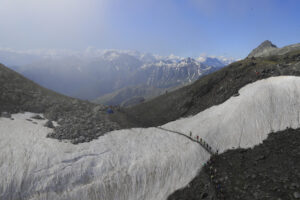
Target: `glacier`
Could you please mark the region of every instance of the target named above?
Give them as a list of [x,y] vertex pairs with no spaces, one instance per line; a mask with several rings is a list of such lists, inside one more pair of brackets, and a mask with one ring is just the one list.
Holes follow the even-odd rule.
[[[164,200],[174,191],[188,184],[209,158],[209,154],[198,144],[182,136],[155,128],[138,128],[114,131],[88,143],[74,145],[66,141],[59,141],[45,136],[53,130],[43,126],[46,120],[39,120],[27,121],[34,113],[19,113],[11,116],[15,119],[0,118],[0,199],[11,200],[23,199],[28,200],[48,200],[52,199],[63,200],[78,200],[82,199],[91,200]],[[286,129],[287,127],[299,128],[300,98],[300,78],[292,76],[280,76],[257,81],[240,89],[239,96],[232,97],[222,104],[207,109],[196,115],[170,122],[162,126],[163,128],[181,132],[188,135],[192,132],[194,137],[198,135],[214,148],[222,152],[227,149],[241,147],[252,147],[260,143],[267,137],[268,133]]]

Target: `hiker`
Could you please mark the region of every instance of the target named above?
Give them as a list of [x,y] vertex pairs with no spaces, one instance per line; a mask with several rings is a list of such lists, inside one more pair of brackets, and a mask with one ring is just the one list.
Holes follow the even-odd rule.
[[111,107],[109,108],[108,108],[106,112],[108,113],[106,114],[113,114],[114,113]]
[[196,137],[196,138],[198,142],[199,136]]
[[190,130],[190,137],[192,137],[192,132]]

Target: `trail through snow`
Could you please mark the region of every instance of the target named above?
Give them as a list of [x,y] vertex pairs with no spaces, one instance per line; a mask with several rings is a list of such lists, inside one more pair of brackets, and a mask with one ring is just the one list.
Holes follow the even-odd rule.
[[210,157],[198,144],[186,139],[182,136],[177,136],[171,133],[166,133],[155,128],[114,131],[89,143],[74,145],[53,139],[46,138],[46,134],[52,130],[42,126],[46,121],[34,120],[38,125],[26,120],[34,114],[27,113],[13,115],[14,120],[0,118],[0,199],[11,200],[19,199],[76,200],[130,200],[162,200],[175,190],[187,184],[196,174],[202,164]]
[[219,149],[219,153],[227,149],[239,147],[251,147],[263,141],[271,131],[275,132],[286,129],[287,127],[296,128],[300,128],[300,78],[292,76],[280,76],[261,80],[245,86],[239,91],[240,95],[231,98],[222,104],[210,108],[194,116],[177,120],[166,124],[162,127],[167,129],[179,131],[188,134],[192,130],[193,136],[197,135],[202,138],[215,149]]
[[[186,185],[196,174],[204,162],[209,159],[209,155],[200,145],[182,136],[154,128],[140,128],[125,130],[113,131],[92,142],[74,145],[45,137],[52,130],[42,126],[46,122],[42,120],[34,120],[37,124],[27,121],[33,114],[26,113],[13,115],[14,120],[4,118],[0,118],[0,199],[11,200],[23,199],[28,200],[71,200],[163,200],[175,190]],[[194,116],[177,120],[164,125],[163,128],[181,132],[187,134],[192,131],[194,136],[198,135],[214,148],[218,148],[220,152],[233,147],[251,147],[266,139],[268,132],[282,130],[288,127],[299,128],[300,98],[300,77],[283,76],[261,80],[246,86],[240,90],[240,96],[233,97],[220,105],[212,107]]]

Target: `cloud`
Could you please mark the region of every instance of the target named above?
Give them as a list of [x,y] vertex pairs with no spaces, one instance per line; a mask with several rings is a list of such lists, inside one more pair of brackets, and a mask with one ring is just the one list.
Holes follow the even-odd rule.
[[[98,29],[105,30],[106,23],[105,19],[107,0],[26,0],[0,0],[0,25],[1,29],[0,36],[0,44],[7,46],[23,46],[23,48],[46,47],[56,47],[61,48],[78,45],[84,42],[90,33],[96,32]],[[102,32],[97,32],[100,37]]]

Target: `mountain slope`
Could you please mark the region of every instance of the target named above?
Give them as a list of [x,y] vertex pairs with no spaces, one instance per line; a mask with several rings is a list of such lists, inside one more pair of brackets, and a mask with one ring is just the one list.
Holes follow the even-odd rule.
[[251,52],[248,56],[249,58],[252,57],[262,57],[271,56],[282,55],[293,51],[297,51],[300,50],[300,46],[299,42],[298,44],[289,45],[281,48],[276,48],[278,47],[270,42],[271,41],[266,40]]
[[[209,158],[209,154],[198,144],[185,137],[156,128],[142,128],[121,130],[112,132],[89,143],[74,145],[49,139],[45,137],[50,130],[42,126],[43,121],[28,121],[30,113],[12,115],[15,120],[0,118],[0,147],[4,153],[0,154],[0,166],[0,185],[4,186],[0,191],[0,199],[43,199],[47,200],[54,199],[120,200],[127,199],[164,200],[171,193],[188,183]],[[300,78],[292,76],[280,76],[258,81],[243,87],[240,91],[240,96],[234,97],[219,105],[210,108],[194,116],[174,121],[164,125],[163,127],[172,130],[178,130],[187,135],[192,131],[193,137],[199,136],[211,145],[214,149],[218,148],[222,152],[233,147],[252,147],[262,142],[271,130],[283,130],[288,126],[299,129],[300,125],[299,115],[300,111]]]
[[144,100],[153,98],[162,94],[165,93],[168,88],[165,89],[161,88],[157,88],[145,85],[139,85],[141,86],[137,86],[127,87],[112,93],[108,94],[105,95],[93,101],[93,102],[98,103],[105,105],[119,105],[124,106],[125,103],[128,107],[129,106],[135,105],[133,104],[128,105],[126,102],[130,101],[132,99],[137,98],[144,99]]
[[119,128],[119,126],[115,123],[110,121],[106,113],[106,107],[101,105],[97,105],[87,102],[64,96],[42,87],[29,80],[15,72],[0,64],[0,112],[16,113],[24,111],[39,113],[44,113],[48,120],[58,120],[60,127],[55,128],[55,132],[48,136],[60,139],[71,139],[75,143],[89,141],[111,130]]
[[[291,51],[284,55],[274,56],[259,58],[249,58],[233,63],[222,69],[209,75],[205,76],[191,85],[161,96],[152,100],[136,106],[124,110],[123,114],[129,121],[138,126],[156,126],[178,119],[178,118],[196,114],[214,105],[222,103],[232,96],[237,95],[239,89],[249,83],[272,76],[287,75],[300,75],[300,51]],[[114,116],[116,121],[125,124],[123,120],[124,116]]]
[[[270,199],[299,199],[300,171],[300,159],[299,155],[300,137],[300,129],[289,129],[269,134],[268,138],[261,143],[252,148],[242,149],[241,148],[229,150],[219,155],[213,157],[206,163],[208,163],[187,186],[178,190],[168,197],[168,200],[188,200],[209,199],[213,197],[216,199],[227,199],[234,200],[245,199],[249,200]],[[213,174],[213,180],[210,179]],[[216,170],[217,173],[212,172]]]
[[180,86],[198,79],[201,76],[224,66],[227,60],[207,57],[206,60],[211,60],[207,64],[198,60],[189,58],[182,58],[174,56],[165,57],[161,57],[149,54],[143,54],[138,52],[111,50],[104,51],[96,50],[89,50],[86,52],[48,52],[36,54],[28,52],[20,52],[6,51],[0,49],[0,61],[9,64],[8,66],[26,77],[47,88],[66,95],[87,100],[93,100],[106,94],[109,94],[126,87],[134,87],[140,85],[147,85],[150,87],[167,88],[176,86]]

